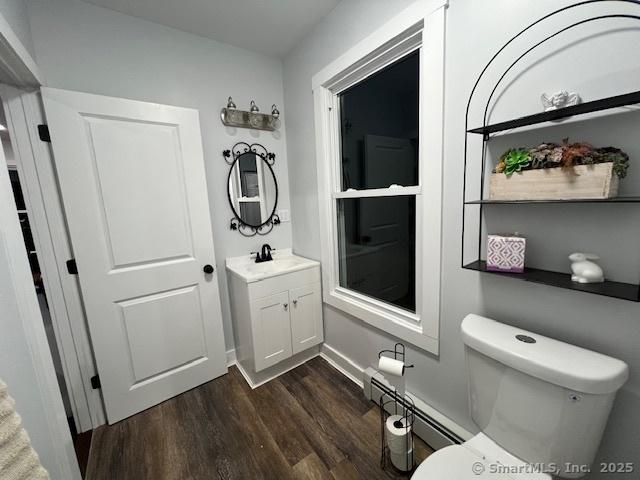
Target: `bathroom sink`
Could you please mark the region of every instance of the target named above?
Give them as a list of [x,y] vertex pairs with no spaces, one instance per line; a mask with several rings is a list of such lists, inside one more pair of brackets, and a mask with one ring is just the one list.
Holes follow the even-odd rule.
[[301,262],[307,260],[300,257],[290,256],[292,257],[279,258],[275,258],[271,261],[259,263],[254,263],[246,267],[247,272],[252,274],[275,273],[282,271],[287,271],[301,264]]
[[255,263],[255,258],[247,256],[228,258],[226,262],[227,269],[243,279],[248,283],[316,266],[320,263],[319,262],[292,254],[291,249],[285,249],[272,252],[273,260],[259,263]]

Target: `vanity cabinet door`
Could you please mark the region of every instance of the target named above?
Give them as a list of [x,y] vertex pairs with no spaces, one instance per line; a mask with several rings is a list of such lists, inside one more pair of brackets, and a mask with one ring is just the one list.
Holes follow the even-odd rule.
[[321,287],[319,283],[290,290],[291,308],[291,336],[292,340],[293,354],[298,353],[322,342],[323,340],[323,328],[321,310]]
[[255,372],[260,371],[292,356],[292,347],[290,321],[289,291],[266,297],[252,302],[251,307],[252,311],[251,315],[253,323],[253,335],[255,355]]

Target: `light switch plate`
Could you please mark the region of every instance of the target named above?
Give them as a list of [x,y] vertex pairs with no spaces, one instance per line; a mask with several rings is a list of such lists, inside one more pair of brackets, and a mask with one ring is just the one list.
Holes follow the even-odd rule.
[[291,219],[290,215],[290,211],[287,209],[282,209],[277,211],[277,214],[280,219],[281,222],[290,222]]

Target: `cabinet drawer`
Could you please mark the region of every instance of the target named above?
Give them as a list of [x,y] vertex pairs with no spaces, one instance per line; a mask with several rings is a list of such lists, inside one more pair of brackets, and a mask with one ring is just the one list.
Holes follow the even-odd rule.
[[307,285],[321,282],[320,275],[320,266],[315,266],[308,269],[292,272],[258,281],[249,284],[249,298],[257,299],[294,289],[303,285]]

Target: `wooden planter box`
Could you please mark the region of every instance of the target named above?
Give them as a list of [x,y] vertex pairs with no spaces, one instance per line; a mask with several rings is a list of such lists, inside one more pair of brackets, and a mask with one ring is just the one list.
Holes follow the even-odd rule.
[[490,184],[490,200],[562,200],[585,199],[604,199],[616,197],[618,193],[619,179],[613,172],[613,162],[590,165],[581,165],[574,167],[575,175],[560,168],[553,168],[530,170],[515,173],[509,176],[495,173],[491,175]]

